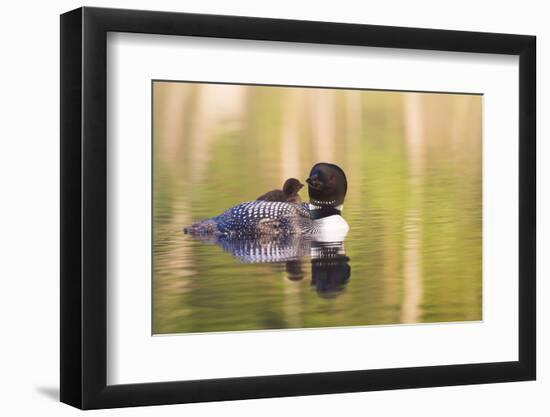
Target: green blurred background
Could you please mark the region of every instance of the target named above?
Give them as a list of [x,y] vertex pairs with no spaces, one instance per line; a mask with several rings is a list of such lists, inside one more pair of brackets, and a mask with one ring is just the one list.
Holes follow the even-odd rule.
[[[443,94],[231,85],[154,81],[153,86],[153,263],[153,333],[175,333],[482,320],[482,96],[476,95]],[[352,275],[344,291],[335,297],[320,297],[312,287],[308,270],[302,280],[290,280],[281,264],[243,264],[216,245],[207,245],[182,233],[182,228],[194,221],[213,216],[238,203],[250,200],[269,190],[281,187],[286,177],[305,179],[312,165],[320,161],[336,163],[345,170],[349,183],[343,214],[351,228],[344,243]],[[300,196],[307,201],[307,189],[303,189]]]

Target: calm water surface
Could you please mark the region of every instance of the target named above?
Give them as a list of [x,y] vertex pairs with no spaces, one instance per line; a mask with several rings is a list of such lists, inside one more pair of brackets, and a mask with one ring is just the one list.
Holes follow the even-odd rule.
[[[156,82],[154,86],[154,216],[153,333],[177,333],[480,320],[482,316],[481,104],[481,96],[232,86]],[[349,184],[343,214],[351,229],[343,242],[327,246],[307,241],[204,242],[182,233],[183,227],[199,219],[211,217],[240,202],[251,200],[270,189],[279,188],[288,176],[305,180],[312,165],[319,161],[334,162],[345,170]],[[302,199],[307,201],[307,189],[301,190]]]

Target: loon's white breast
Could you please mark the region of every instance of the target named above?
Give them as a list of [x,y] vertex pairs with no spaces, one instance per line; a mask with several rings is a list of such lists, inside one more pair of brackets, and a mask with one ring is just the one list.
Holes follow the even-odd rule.
[[323,242],[340,242],[344,240],[349,230],[349,225],[341,215],[336,214],[319,219],[314,221],[313,236],[316,241]]

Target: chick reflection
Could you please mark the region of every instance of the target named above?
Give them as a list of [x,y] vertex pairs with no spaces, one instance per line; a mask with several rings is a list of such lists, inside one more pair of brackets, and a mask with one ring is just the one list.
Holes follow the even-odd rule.
[[[335,297],[343,291],[350,278],[351,270],[349,263],[349,259],[345,254],[343,242],[322,242],[298,235],[270,236],[255,238],[233,238],[225,236],[195,236],[206,243],[216,244],[239,260],[244,263],[270,263],[275,270],[285,271],[288,280],[297,281],[304,279],[307,269],[311,268],[311,284],[319,296],[326,298]],[[308,258],[312,259],[308,263]]]
[[304,278],[303,263],[303,259],[297,259],[295,260],[290,260],[285,262],[285,271],[287,274],[287,278],[292,281],[299,281]]

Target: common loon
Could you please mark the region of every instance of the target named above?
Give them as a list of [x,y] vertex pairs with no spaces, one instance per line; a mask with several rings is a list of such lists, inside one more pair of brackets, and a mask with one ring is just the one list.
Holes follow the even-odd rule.
[[348,231],[349,227],[341,215],[341,211],[347,190],[347,182],[345,174],[341,168],[336,165],[328,163],[317,163],[311,170],[307,181],[310,204],[298,204],[286,202],[258,201],[244,202],[233,207],[218,216],[198,222],[184,229],[185,233],[193,235],[206,235],[211,234],[239,238],[244,238],[262,236],[274,236],[300,234],[319,237],[319,241],[332,241],[343,240]]
[[290,178],[285,181],[282,190],[273,190],[266,193],[256,199],[256,200],[267,201],[276,201],[294,203],[301,203],[300,197],[298,194],[299,190],[304,186],[300,181],[294,178]]

